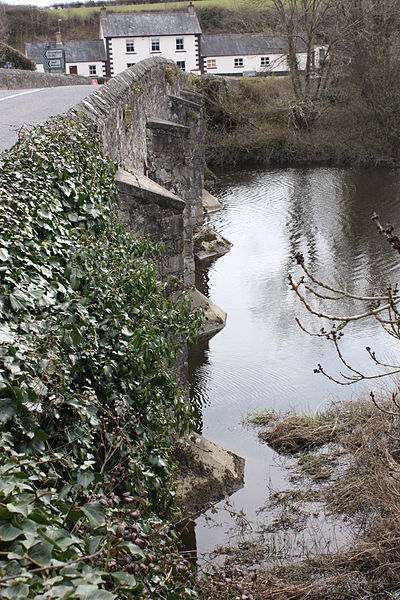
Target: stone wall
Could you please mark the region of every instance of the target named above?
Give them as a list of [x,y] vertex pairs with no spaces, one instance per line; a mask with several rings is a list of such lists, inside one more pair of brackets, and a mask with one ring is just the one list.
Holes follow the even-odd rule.
[[[188,90],[186,76],[178,70],[174,63],[161,58],[152,58],[141,62],[113,78],[75,107],[74,112],[85,112],[98,123],[102,135],[105,152],[123,170],[134,175],[136,179],[116,177],[120,191],[121,218],[139,235],[148,235],[155,242],[163,241],[167,252],[163,268],[165,277],[181,275],[186,286],[194,284],[193,229],[202,224],[202,198],[204,163],[204,125],[202,113],[201,96]],[[177,255],[177,245],[171,242],[180,226],[179,238],[183,245],[179,261]],[[143,189],[152,188],[152,181],[162,187],[157,192],[143,194]]]
[[0,68],[0,89],[31,89],[51,87],[78,85],[90,85],[93,81],[88,77],[59,74],[41,73],[36,71],[32,71],[15,69],[6,69]]

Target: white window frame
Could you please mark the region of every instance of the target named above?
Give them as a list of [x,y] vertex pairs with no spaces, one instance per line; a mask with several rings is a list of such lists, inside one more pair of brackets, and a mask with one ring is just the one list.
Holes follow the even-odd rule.
[[[136,53],[135,50],[135,40],[131,39],[127,39],[126,41],[125,39],[126,47],[126,54],[131,54]],[[131,46],[130,50],[129,48],[128,50],[128,46]]]
[[97,66],[95,65],[88,65],[89,75],[90,76],[96,76],[97,74]]
[[177,61],[177,65],[180,70],[185,71],[186,71],[186,66],[185,61]]
[[242,68],[244,65],[243,57],[238,57],[234,58],[234,68]]
[[177,52],[181,52],[185,51],[184,42],[184,37],[177,37],[176,40],[176,50]]
[[207,59],[206,62],[206,66],[207,70],[210,69],[216,69],[217,67],[217,63],[216,59]]
[[153,53],[157,53],[161,52],[160,42],[160,38],[151,38],[150,42],[151,52]]
[[261,56],[260,62],[260,66],[263,67],[269,67],[270,65],[270,57],[268,56]]

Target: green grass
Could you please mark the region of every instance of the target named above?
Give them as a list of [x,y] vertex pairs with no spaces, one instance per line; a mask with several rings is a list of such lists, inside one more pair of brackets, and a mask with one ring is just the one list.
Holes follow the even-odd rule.
[[[119,5],[115,6],[107,6],[107,12],[113,12],[149,11],[157,10],[186,9],[188,2],[159,2],[154,4]],[[203,8],[211,6],[219,6],[230,9],[250,8],[252,4],[245,0],[194,0],[193,5],[197,8]],[[72,8],[58,9],[56,14],[63,18],[74,15],[84,17],[101,11],[99,7],[82,7],[80,8]],[[46,9],[52,12],[55,9]]]

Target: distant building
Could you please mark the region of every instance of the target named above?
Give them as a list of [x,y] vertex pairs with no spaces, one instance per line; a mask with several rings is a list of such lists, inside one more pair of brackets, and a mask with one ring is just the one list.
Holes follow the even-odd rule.
[[[203,35],[201,47],[202,63],[202,72],[219,75],[237,75],[266,73],[284,74],[290,71],[287,58],[288,47],[287,41],[283,38],[270,33],[245,34],[225,34]],[[298,38],[296,47],[299,70],[305,70],[307,56],[305,43]],[[316,59],[320,56],[316,52]]]
[[35,62],[37,71],[43,72],[43,54],[46,48],[62,48],[65,50],[66,68],[66,73],[88,76],[95,78],[105,76],[106,55],[103,40],[74,40],[72,41],[58,41],[46,42],[40,41],[30,42],[25,44],[25,54]]
[[100,36],[105,42],[107,58],[107,76],[113,76],[142,60],[154,56],[160,56],[175,61],[179,68],[185,71],[200,73],[201,30],[199,22],[191,4],[186,11],[178,11],[174,12],[160,11],[117,13],[109,13],[103,8],[101,12],[100,23]]

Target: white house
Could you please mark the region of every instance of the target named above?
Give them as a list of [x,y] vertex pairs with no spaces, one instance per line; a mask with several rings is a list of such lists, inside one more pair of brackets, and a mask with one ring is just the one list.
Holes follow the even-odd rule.
[[37,71],[43,72],[43,54],[46,48],[61,48],[65,50],[66,70],[66,74],[74,74],[88,76],[95,78],[105,76],[106,55],[103,40],[86,40],[60,41],[46,42],[40,41],[30,42],[25,44],[25,54],[35,62]]
[[100,23],[100,37],[104,40],[107,54],[107,76],[113,76],[140,61],[155,55],[174,60],[183,71],[200,72],[200,60],[201,28],[192,5],[187,10],[174,12],[164,11],[135,12],[125,13],[109,13],[103,8],[101,12]]
[[[201,47],[202,63],[202,72],[220,75],[242,75],[247,73],[284,74],[290,72],[287,57],[287,40],[270,33],[257,33],[255,34],[223,34],[203,35]],[[297,58],[300,71],[305,69],[307,55],[304,41],[297,39]],[[320,57],[316,53],[316,60]]]

